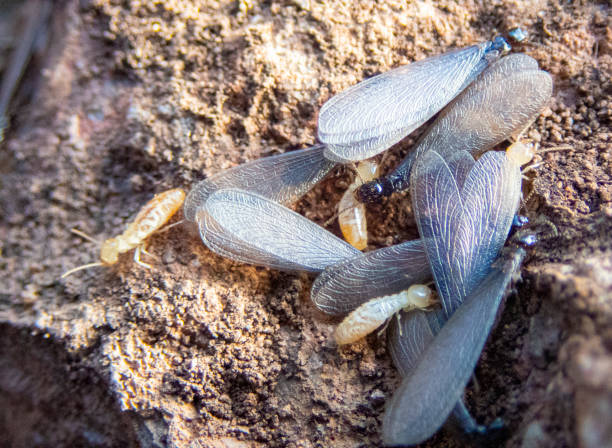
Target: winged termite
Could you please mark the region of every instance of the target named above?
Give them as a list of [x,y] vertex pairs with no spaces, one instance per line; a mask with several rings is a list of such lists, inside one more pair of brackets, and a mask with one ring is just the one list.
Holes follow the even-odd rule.
[[493,40],[436,56],[394,69],[364,81],[334,96],[321,107],[318,123],[318,138],[326,146],[325,157],[340,162],[356,161],[372,157],[398,142],[424,123],[453,99],[464,89],[491,63],[510,50],[509,44],[500,36]]
[[[508,259],[493,267],[484,279],[443,326],[434,338],[421,348],[416,346],[418,340],[409,341],[411,329],[403,329],[404,343],[414,347],[403,352],[400,357],[411,350],[420,351],[420,356],[388,404],[383,418],[383,440],[389,446],[418,444],[434,434],[452,412],[465,422],[465,414],[460,400],[464,389],[468,382],[496,318],[497,312],[505,291],[514,274],[519,268],[525,253],[522,249],[516,248]],[[416,331],[420,337],[424,333]],[[422,321],[420,327],[424,326]]]
[[412,165],[423,154],[434,148],[442,157],[448,157],[458,150],[465,150],[475,155],[490,149],[513,135],[518,134],[533,121],[552,94],[552,81],[549,74],[539,69],[536,61],[530,57],[523,54],[513,54],[501,59],[486,70],[451,103],[445,109],[420,139],[405,159],[388,175],[363,185],[357,191],[357,198],[363,202],[374,202],[395,192],[408,189]]
[[[91,263],[74,268],[64,273],[61,277],[64,278],[75,272],[95,266],[109,266],[117,262],[119,254],[135,249],[134,261],[141,266],[149,268],[151,267],[139,260],[143,242],[152,234],[163,226],[180,208],[183,204],[185,194],[182,189],[176,188],[157,194],[144,206],[122,234],[104,241],[101,246],[99,262]],[[83,236],[83,232],[74,231]]]
[[203,241],[213,251],[225,257],[238,261],[288,271],[297,271],[320,272],[329,266],[346,260],[361,254],[358,250],[321,227],[289,209],[265,197],[252,192],[235,189],[222,189],[214,192],[207,199],[205,205],[198,209],[195,217]]
[[499,304],[513,272],[517,269],[524,253],[519,249],[509,265],[501,268],[492,267],[507,237],[519,203],[521,188],[520,167],[512,158],[501,152],[487,152],[476,161],[468,152],[460,151],[447,158],[432,150],[422,155],[414,166],[411,181],[411,194],[418,227],[443,307],[441,311],[430,317],[419,312],[410,318],[401,354],[409,358],[410,370],[386,410],[382,436],[389,445],[414,444],[427,439],[441,426],[454,409],[459,412],[461,395],[473,370],[496,315]]

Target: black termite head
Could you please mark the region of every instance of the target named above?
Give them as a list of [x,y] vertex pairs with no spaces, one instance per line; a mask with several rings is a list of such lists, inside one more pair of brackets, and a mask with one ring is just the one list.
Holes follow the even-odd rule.
[[518,27],[511,29],[508,33],[509,38],[513,40],[514,42],[518,43],[522,42],[527,39],[528,35],[526,31],[519,27]]
[[522,235],[518,236],[515,240],[518,245],[525,248],[529,248],[534,246],[538,241],[537,235],[533,233],[529,233],[531,234]]
[[516,229],[519,229],[525,227],[530,222],[528,217],[527,217],[523,215],[518,215],[518,214],[514,216],[512,223],[512,227]]
[[502,55],[507,53],[511,50],[511,46],[510,45],[505,38],[501,36],[496,36],[490,43],[490,50],[494,50],[499,52]]
[[390,180],[384,178],[380,178],[364,184],[356,190],[356,196],[359,202],[364,203],[377,203],[381,202],[382,198],[390,196],[393,192],[394,188]]

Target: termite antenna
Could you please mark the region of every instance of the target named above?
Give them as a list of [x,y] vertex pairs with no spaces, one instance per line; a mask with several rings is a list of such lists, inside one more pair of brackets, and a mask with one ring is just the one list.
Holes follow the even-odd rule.
[[70,231],[75,234],[87,240],[96,244],[101,244],[99,240],[97,240],[84,232],[76,228],[71,228]]
[[[323,227],[327,227],[333,223],[340,215],[346,211],[353,209],[355,205],[349,205],[347,206],[336,210],[333,215],[324,222]],[[349,163],[351,169],[354,173],[354,177],[353,182],[354,184],[355,178],[359,179],[362,184],[366,182],[361,175],[356,162]],[[351,187],[349,185],[349,190]]]
[[[163,227],[155,232],[153,233],[161,233],[166,231],[178,225],[182,224],[182,223],[186,220],[182,219],[181,220]],[[147,255],[151,255],[149,254],[147,253]]]
[[356,162],[352,162],[350,165],[352,169],[354,172],[355,176],[359,179],[361,183],[365,183],[366,181],[361,175],[361,174]]
[[60,278],[63,279],[72,274],[79,271],[91,268],[92,267],[104,266],[105,265],[101,262],[93,262],[95,263],[90,263],[73,268],[67,271],[63,274],[62,274]]
[[333,223],[341,214],[347,211],[354,209],[354,206],[347,206],[343,208],[338,210],[328,219],[324,222],[323,227],[327,227]]

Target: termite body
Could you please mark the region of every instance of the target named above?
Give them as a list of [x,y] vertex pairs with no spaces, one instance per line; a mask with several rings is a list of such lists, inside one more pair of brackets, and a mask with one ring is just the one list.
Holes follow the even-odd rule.
[[[124,232],[117,236],[106,240],[102,243],[100,253],[100,261],[73,268],[62,275],[62,279],[77,271],[97,266],[109,266],[117,263],[119,254],[135,249],[134,260],[137,264],[146,268],[152,267],[140,260],[140,252],[144,251],[142,245],[145,240],[164,225],[181,207],[185,199],[185,193],[181,188],[176,188],[155,195],[140,211]],[[82,232],[72,230],[73,232],[90,239],[92,239]]]
[[375,298],[361,305],[347,316],[339,325],[336,329],[334,337],[338,345],[343,345],[352,343],[366,336],[382,325],[396,313],[401,310],[408,311],[415,309],[425,309],[435,304],[434,294],[430,288],[425,285],[416,284],[406,290],[396,294]]

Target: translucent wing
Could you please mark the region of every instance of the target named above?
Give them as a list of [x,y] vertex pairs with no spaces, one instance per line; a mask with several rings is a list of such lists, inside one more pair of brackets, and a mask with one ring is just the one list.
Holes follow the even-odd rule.
[[222,188],[235,188],[255,192],[276,202],[288,205],[296,201],[327,175],[336,164],[323,157],[324,145],[316,145],[309,148],[290,152],[260,159],[223,171],[200,182],[194,186],[187,196],[184,207],[184,215],[187,220],[194,221],[197,209],[202,206],[212,192]]
[[[503,152],[488,152],[475,162],[466,176],[467,157],[472,157],[464,151],[457,152],[448,161],[436,151],[431,150],[423,155],[413,169],[411,187],[411,194],[417,222],[445,313],[448,318],[462,302],[470,291],[483,279],[491,264],[497,257],[507,237],[515,213],[518,207],[521,191],[521,177],[520,168],[508,159]],[[462,176],[455,177],[453,169],[457,165]]]
[[348,313],[372,298],[396,293],[403,290],[416,283],[423,283],[432,276],[420,239],[361,254],[351,259],[329,267],[318,276],[313,285],[311,292],[312,301],[321,310],[332,315],[340,315]]
[[497,312],[507,286],[524,256],[524,251],[518,249],[511,261],[503,268],[493,268],[462,306],[457,310],[427,347],[416,366],[404,380],[388,405],[383,419],[383,439],[387,445],[410,445],[419,443],[430,437],[444,422],[460,399],[464,389],[474,369],[489,333],[494,323]]
[[417,310],[418,311],[402,312],[398,319],[393,319],[389,326],[388,337],[388,344],[389,350],[395,365],[402,377],[408,376],[412,370],[417,364],[422,354],[431,343],[441,326],[437,319],[438,315],[441,322],[444,322],[445,318],[441,310],[439,311],[428,312]]
[[242,262],[269,267],[281,270],[319,272],[327,267],[358,255],[359,251],[321,227],[283,206],[255,193],[234,189],[222,189],[211,194],[204,205],[197,210],[196,217],[202,239],[209,248],[223,256]]
[[454,101],[444,110],[419,141],[414,149],[388,177],[396,191],[408,188],[410,171],[414,162],[424,153],[434,148],[442,157],[448,157],[457,151],[464,150],[476,155],[491,148],[526,128],[536,117],[549,99],[552,93],[552,80],[549,74],[538,69],[537,62],[531,57],[521,54],[514,54],[501,59],[486,70]]
[[[440,330],[445,318],[443,312],[440,310],[432,312],[414,311],[400,313],[399,318],[392,320],[388,333],[388,347],[393,360],[396,367],[404,378],[409,376],[411,372],[416,366],[426,348],[431,344],[435,336]],[[486,429],[478,425],[467,409],[461,398],[454,407],[449,418],[454,425],[467,434]]]
[[429,119],[465,88],[492,61],[498,57],[502,48],[506,49],[508,44],[504,41],[502,46],[497,42],[488,42],[432,57],[389,71],[364,81],[336,95],[322,106],[319,117],[318,134],[320,141],[327,145],[326,157],[333,160],[345,162],[365,159],[373,156],[393,145]]

